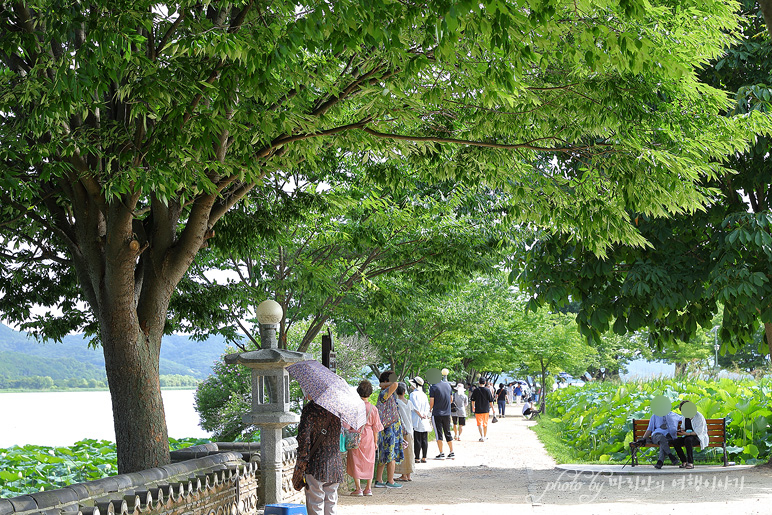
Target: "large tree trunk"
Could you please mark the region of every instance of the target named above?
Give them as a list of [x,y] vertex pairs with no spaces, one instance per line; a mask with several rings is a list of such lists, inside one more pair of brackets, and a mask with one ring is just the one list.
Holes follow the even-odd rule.
[[764,323],[765,336],[766,338],[770,361],[772,361],[772,323]]
[[[165,412],[160,388],[159,373],[160,338],[144,334],[132,319],[131,312],[124,311],[115,314],[110,321],[102,321],[102,335],[107,375],[111,396],[118,460],[118,470],[122,473],[156,467],[168,464],[170,460]],[[127,326],[133,330],[123,330]]]
[[541,372],[541,394],[539,400],[541,413],[544,414],[546,410],[546,398],[547,390],[546,386],[547,368],[544,363],[544,360],[540,358]]
[[169,464],[168,436],[159,378],[160,347],[172,293],[187,270],[208,233],[213,197],[199,198],[190,213],[184,230],[178,235],[181,207],[173,202],[164,204],[152,199],[152,215],[140,224],[134,217],[134,208],[140,193],[134,193],[109,204],[103,199],[92,203],[93,196],[72,204],[77,218],[83,222],[70,229],[63,225],[83,292],[99,325],[112,404],[118,457],[118,471],[123,474]]
[[764,18],[768,32],[772,37],[772,0],[759,0],[758,3],[761,11]]

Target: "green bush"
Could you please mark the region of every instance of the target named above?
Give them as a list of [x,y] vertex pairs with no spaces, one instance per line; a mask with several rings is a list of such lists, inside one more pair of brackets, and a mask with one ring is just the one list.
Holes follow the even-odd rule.
[[[672,399],[675,408],[677,400],[687,399],[693,401],[706,418],[727,418],[727,450],[731,460],[741,463],[755,463],[769,460],[772,450],[772,432],[769,427],[772,381],[736,380],[723,379],[716,381],[659,379],[626,383],[589,383],[582,388],[564,388],[549,395],[549,415],[556,424],[561,436],[583,461],[620,462],[629,458],[629,444],[632,440],[632,418],[650,418],[649,403],[654,396],[664,395]],[[696,454],[697,459],[716,452],[714,447]]]
[[[102,440],[84,439],[69,447],[52,447],[29,445],[0,448],[0,498],[14,497],[45,490],[59,489],[71,484],[95,480],[117,474],[117,457],[115,443]],[[190,446],[210,442],[205,439],[186,438],[184,439],[169,439],[170,450],[176,450]]]

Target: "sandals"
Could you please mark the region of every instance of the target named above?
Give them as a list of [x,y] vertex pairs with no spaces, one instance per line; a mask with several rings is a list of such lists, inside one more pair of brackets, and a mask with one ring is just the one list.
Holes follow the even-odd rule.
[[687,469],[694,469],[694,465],[691,463],[687,463],[685,467]]
[[354,490],[348,495],[353,496],[363,496],[363,491],[361,490]]
[[421,463],[421,459],[417,458],[415,459],[415,463]]
[[422,458],[421,461],[421,463],[427,463],[427,462],[426,458]]

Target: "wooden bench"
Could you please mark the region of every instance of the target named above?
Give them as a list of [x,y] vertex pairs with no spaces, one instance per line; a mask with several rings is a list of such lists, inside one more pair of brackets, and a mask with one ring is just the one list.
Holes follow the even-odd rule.
[[[728,459],[726,447],[726,418],[716,418],[714,419],[706,419],[709,441],[708,447],[719,447],[723,449],[723,460],[724,466],[728,466]],[[650,419],[633,419],[633,440],[630,444],[631,456],[631,466],[636,466],[638,463],[638,449],[642,447],[659,447],[652,443],[641,445],[634,443],[642,438],[648,426]]]

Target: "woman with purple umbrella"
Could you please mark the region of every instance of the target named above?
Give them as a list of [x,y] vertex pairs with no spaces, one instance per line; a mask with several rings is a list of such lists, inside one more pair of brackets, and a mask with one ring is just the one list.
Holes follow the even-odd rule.
[[339,437],[341,430],[341,419],[311,400],[303,408],[297,434],[298,450],[296,467],[305,465],[305,487],[306,505],[309,515],[334,515],[338,497],[338,486],[344,479],[345,475],[339,448]]
[[366,411],[361,399],[344,380],[315,360],[305,360],[288,366],[287,371],[299,384],[309,402],[304,406],[298,429],[298,455],[295,470],[293,474],[293,486],[298,490],[305,488],[307,512],[311,515],[334,515],[337,502],[339,483],[343,481],[345,472],[340,453],[340,438],[342,421],[354,429],[360,428],[366,422]]

